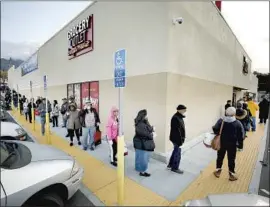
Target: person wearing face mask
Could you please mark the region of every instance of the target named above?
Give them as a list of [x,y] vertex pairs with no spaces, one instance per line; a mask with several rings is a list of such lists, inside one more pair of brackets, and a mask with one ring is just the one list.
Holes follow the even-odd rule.
[[117,151],[117,140],[119,133],[119,124],[118,115],[119,111],[116,107],[112,107],[111,109],[106,128],[106,133],[108,141],[110,148],[110,161],[113,166],[117,166],[117,157],[116,159]]
[[180,105],[177,107],[177,111],[173,116],[171,120],[170,139],[174,147],[173,150],[169,163],[167,167],[169,169],[173,172],[180,174],[183,174],[183,171],[179,169],[180,162],[181,158],[181,146],[184,144],[186,135],[185,134],[185,126],[184,122],[185,114],[187,109],[186,106],[182,105]]
[[[76,110],[78,108],[76,103],[75,100],[75,96],[73,95],[72,94],[69,98],[69,100],[67,106],[67,111],[68,113],[70,109],[69,105],[71,105],[71,104],[75,106]],[[66,137],[70,137],[69,132],[67,129],[67,133]],[[73,135],[74,137],[74,134]]]
[[65,119],[67,119],[67,126],[68,132],[70,139],[70,146],[73,146],[73,142],[74,132],[75,132],[77,138],[78,144],[79,145],[81,145],[80,138],[79,130],[81,127],[80,117],[80,113],[77,109],[75,104],[71,103],[70,105],[69,103],[69,110],[65,115]]
[[84,108],[81,112],[82,121],[83,131],[83,146],[84,150],[87,150],[89,146],[91,151],[92,149],[92,152],[95,148],[95,142],[94,137],[97,130],[99,131],[100,119],[98,114],[96,110],[92,105],[90,101],[91,100],[87,100]]
[[149,177],[150,175],[147,171],[150,157],[150,153],[154,151],[155,147],[154,138],[154,130],[153,126],[150,125],[147,116],[147,110],[143,110],[139,111],[137,116],[134,121],[135,123],[135,135],[133,139],[133,143],[135,150],[135,170],[140,173],[139,174],[140,176]]

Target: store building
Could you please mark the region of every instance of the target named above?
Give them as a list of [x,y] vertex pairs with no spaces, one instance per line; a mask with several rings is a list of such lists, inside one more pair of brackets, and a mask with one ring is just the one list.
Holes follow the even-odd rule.
[[[118,105],[118,91],[114,88],[113,75],[113,55],[116,50],[124,47],[127,51],[127,85],[124,91],[124,130],[126,140],[132,140],[134,133],[134,119],[140,109],[147,109],[149,114],[149,121],[156,127],[157,133],[156,143],[157,147],[156,154],[163,154],[171,150],[172,146],[169,140],[169,130],[171,116],[175,113],[177,104],[185,104],[189,110],[186,120],[187,139],[191,139],[209,130],[220,115],[224,113],[223,109],[227,100],[232,99],[234,93],[240,97],[243,90],[256,90],[256,79],[251,72],[251,60],[232,32],[215,5],[211,2],[97,2],[87,8],[43,45],[37,52],[38,69],[23,76],[21,68],[9,70],[9,86],[14,87],[18,83],[20,92],[30,97],[29,81],[33,81],[33,96],[44,95],[42,79],[45,74],[48,78],[48,96],[51,100],[56,99],[60,101],[64,97],[74,94],[79,105],[90,95],[99,110],[102,124],[101,129],[105,128],[109,111],[113,105]],[[184,20],[181,24],[172,20],[179,17]]]

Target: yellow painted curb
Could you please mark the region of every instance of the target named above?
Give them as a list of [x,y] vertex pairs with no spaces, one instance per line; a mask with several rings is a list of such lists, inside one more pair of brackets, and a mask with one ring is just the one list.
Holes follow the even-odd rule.
[[180,204],[188,200],[199,199],[203,198],[211,194],[216,194],[240,192],[248,192],[249,185],[251,181],[252,175],[259,151],[260,143],[262,138],[264,134],[264,125],[258,125],[256,132],[249,132],[248,137],[244,142],[244,150],[237,153],[236,164],[236,172],[239,178],[237,181],[232,182],[228,180],[228,166],[227,157],[224,158],[223,171],[220,178],[217,178],[212,174],[215,169],[216,161],[212,161],[211,163],[203,172],[176,200],[176,201],[171,203],[171,206],[175,206]]
[[[85,186],[107,206],[117,205],[117,188],[116,184],[117,178],[117,171],[109,167],[105,164],[98,160],[94,158],[86,152],[82,150],[76,146],[70,147],[68,142],[51,132],[51,137],[52,145],[57,148],[62,150],[71,155],[75,157],[78,162],[84,167],[85,173],[83,178],[83,182]],[[160,196],[148,189],[138,184],[134,181],[126,177],[125,180],[125,200],[124,205],[129,206],[168,206],[170,202],[161,196]],[[44,144],[46,143],[46,137],[41,135],[41,129],[40,124],[38,124],[35,131],[32,130],[32,125],[25,120],[23,116],[21,116],[17,113],[12,112],[12,114],[24,128],[31,132],[32,135],[36,138],[39,143]]]

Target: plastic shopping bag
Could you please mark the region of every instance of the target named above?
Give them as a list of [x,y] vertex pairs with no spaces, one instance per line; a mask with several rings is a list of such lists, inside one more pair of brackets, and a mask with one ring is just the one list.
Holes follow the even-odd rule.
[[124,156],[128,155],[128,150],[125,142],[124,144]]
[[211,144],[216,135],[213,133],[205,133],[203,142],[206,147],[208,148],[212,148]]

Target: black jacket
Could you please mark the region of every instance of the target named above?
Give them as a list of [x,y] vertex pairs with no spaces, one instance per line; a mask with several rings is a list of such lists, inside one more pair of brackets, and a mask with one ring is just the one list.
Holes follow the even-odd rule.
[[[149,145],[149,144],[154,146],[153,133],[153,127],[145,120],[143,120],[139,122],[135,125],[135,135],[133,139],[133,144],[135,149],[141,150],[145,150],[144,148],[149,146],[144,146],[144,144]],[[146,150],[147,151],[152,151],[155,149],[150,149],[152,150]]]
[[[224,124],[222,132],[220,138],[221,142],[221,146],[224,144],[241,145],[239,146],[243,145],[243,141],[245,134],[244,129],[240,121],[239,121],[235,119],[235,120],[231,117],[225,117],[224,120]],[[219,119],[213,128],[213,132],[216,134],[219,134],[222,122],[222,119]]]
[[171,141],[175,144],[179,146],[182,146],[185,140],[186,136],[185,130],[185,126],[183,118],[186,118],[182,114],[177,112],[177,113],[174,114],[171,120],[170,138],[170,142]]
[[265,120],[268,116],[269,110],[269,102],[265,99],[263,99],[259,104],[259,118],[261,119],[265,118]]
[[[88,112],[88,110],[86,109],[84,109],[80,111],[80,117],[82,126],[85,127],[85,117]],[[96,130],[99,131],[99,126],[97,126],[97,123],[100,123],[100,119],[98,114],[95,108],[93,108],[94,118],[95,116],[95,122]]]
[[[32,113],[31,112],[32,108],[32,103],[30,103],[32,102],[28,103],[27,107],[28,105],[28,112]],[[36,104],[34,102],[33,104],[33,108],[35,109],[36,108]]]

